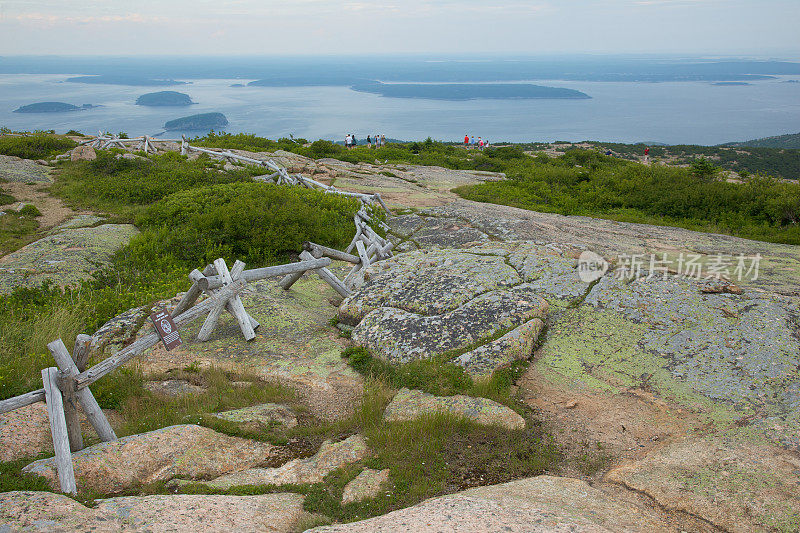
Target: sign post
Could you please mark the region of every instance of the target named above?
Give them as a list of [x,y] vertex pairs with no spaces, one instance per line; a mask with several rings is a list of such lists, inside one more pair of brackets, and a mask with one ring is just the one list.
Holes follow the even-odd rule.
[[166,350],[169,351],[181,345],[182,341],[179,334],[178,329],[174,323],[170,314],[164,311],[160,311],[151,314],[151,319],[154,325],[156,332],[163,343]]

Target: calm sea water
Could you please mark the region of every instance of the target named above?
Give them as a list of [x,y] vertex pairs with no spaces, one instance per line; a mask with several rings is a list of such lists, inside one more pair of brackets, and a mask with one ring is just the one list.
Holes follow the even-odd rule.
[[[391,138],[459,140],[467,133],[497,142],[604,140],[622,142],[658,142],[674,144],[718,144],[800,131],[800,83],[784,83],[799,76],[782,76],[775,80],[756,81],[747,86],[716,86],[706,82],[625,83],[609,82],[576,82],[536,80],[536,84],[577,89],[592,96],[592,100],[494,100],[444,101],[386,98],[341,87],[229,87],[233,83],[248,83],[245,79],[194,79],[190,85],[161,88],[78,84],[63,81],[72,75],[0,74],[0,125],[16,130],[51,129],[61,132],[74,129],[87,133],[99,130],[154,135],[161,133],[166,120],[197,113],[220,111],[231,121],[225,131],[254,133],[271,138],[287,136],[341,140],[348,131],[361,137],[379,132]],[[188,93],[198,105],[181,108],[151,108],[133,105],[138,95],[164,89]],[[61,114],[12,114],[18,106],[42,101],[60,101],[75,104],[100,104],[101,108]],[[172,131],[164,136],[176,137]]]

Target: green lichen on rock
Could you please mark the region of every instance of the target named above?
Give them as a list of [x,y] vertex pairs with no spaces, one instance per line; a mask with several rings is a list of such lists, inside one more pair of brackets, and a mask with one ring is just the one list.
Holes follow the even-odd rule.
[[0,259],[0,293],[8,293],[19,287],[37,287],[47,280],[61,286],[72,286],[91,277],[93,273],[109,263],[114,252],[124,246],[139,231],[131,224],[105,224],[98,227],[65,229],[34,242]]
[[614,469],[607,475],[607,479],[646,493],[667,509],[681,510],[699,516],[725,530],[737,532],[756,531],[797,531],[800,526],[800,498],[796,489],[800,481],[800,460],[796,455],[774,446],[756,444],[732,437],[710,437],[689,439],[668,445],[650,454],[643,459]]

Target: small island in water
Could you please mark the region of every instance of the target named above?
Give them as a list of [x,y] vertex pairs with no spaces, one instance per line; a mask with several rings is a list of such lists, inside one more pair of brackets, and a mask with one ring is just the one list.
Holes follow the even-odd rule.
[[722,82],[718,82],[712,83],[712,85],[717,86],[747,86],[752,85],[751,83],[738,81],[720,81]]
[[223,127],[229,124],[227,118],[221,113],[217,112],[192,115],[172,120],[166,122],[164,126],[166,130],[208,130]]
[[160,92],[147,93],[137,98],[136,105],[149,106],[187,106],[195,104],[189,95],[174,91],[158,91]]
[[99,106],[88,104],[83,104],[82,106],[78,106],[62,102],[40,102],[22,106],[13,111],[16,113],[55,113],[70,112],[91,109]]
[[573,89],[559,88],[529,84],[488,84],[478,83],[426,84],[398,83],[386,84],[379,82],[364,82],[350,86],[353,91],[374,93],[385,97],[400,98],[415,98],[445,100],[498,99],[587,99],[592,98],[585,93]]

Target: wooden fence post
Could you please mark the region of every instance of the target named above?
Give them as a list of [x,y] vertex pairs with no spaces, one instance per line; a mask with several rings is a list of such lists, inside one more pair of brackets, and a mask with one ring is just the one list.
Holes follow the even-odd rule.
[[46,402],[55,454],[55,459],[61,491],[73,495],[77,493],[66,423],[61,393],[57,384],[58,368],[50,367],[41,371],[42,378],[44,386]]
[[[88,388],[77,389],[75,394],[87,418],[97,432],[101,440],[105,442],[117,440],[117,436],[113,430],[99,405],[91,392]],[[57,364],[64,374],[65,379],[69,381],[69,386],[75,388],[75,377],[79,374],[78,369],[68,352],[62,340],[59,339],[48,344],[47,347]]]

